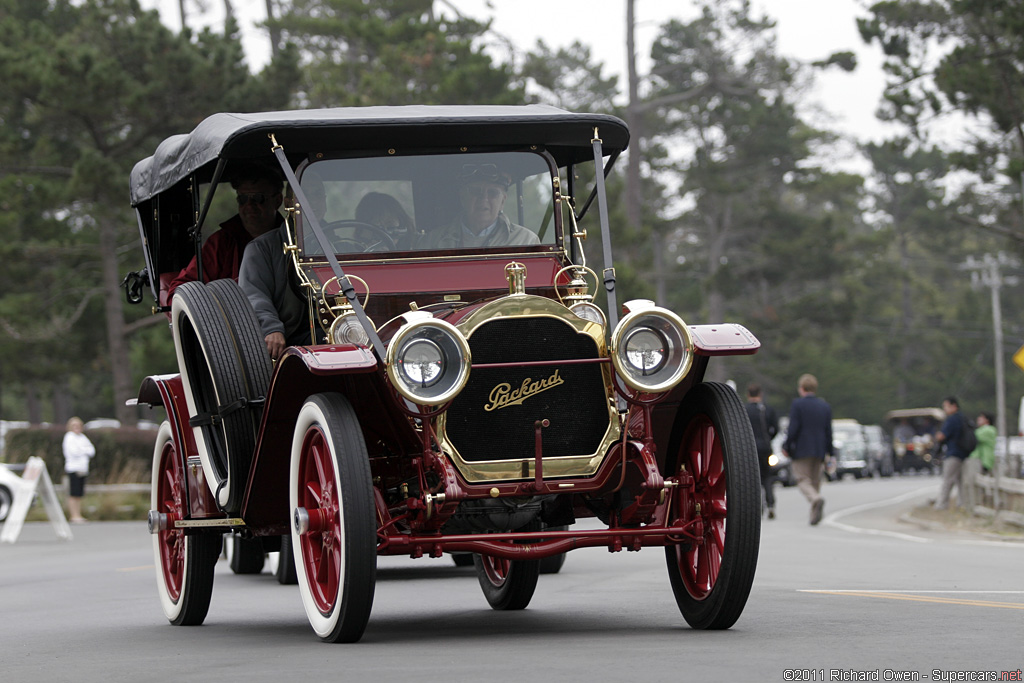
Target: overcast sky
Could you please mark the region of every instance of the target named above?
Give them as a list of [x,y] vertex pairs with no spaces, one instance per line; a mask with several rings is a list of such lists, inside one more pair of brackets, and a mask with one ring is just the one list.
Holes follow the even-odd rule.
[[[813,124],[862,140],[879,140],[892,132],[873,117],[884,85],[879,49],[863,45],[857,32],[854,18],[865,13],[858,0],[751,0],[755,12],[762,11],[777,21],[778,47],[782,54],[807,62],[820,59],[835,51],[850,50],[858,54],[859,66],[853,75],[834,69],[818,76],[803,113]],[[620,74],[620,85],[624,86],[625,50],[625,1],[617,0],[445,0],[465,14],[482,19],[493,15],[495,30],[509,37],[520,49],[530,49],[540,37],[552,48],[566,46],[577,40],[591,47],[593,58],[604,63],[608,72]],[[686,21],[696,14],[687,0],[636,0],[638,53],[641,69],[659,25],[674,17]],[[265,33],[251,29],[252,23],[265,18],[265,0],[232,0],[244,26],[246,54],[256,69],[268,59],[269,51]],[[158,7],[166,24],[179,27],[178,0],[141,0],[144,7]],[[223,16],[222,3],[215,0],[190,0],[188,5],[194,13],[202,4],[208,8],[204,23],[219,23]]]

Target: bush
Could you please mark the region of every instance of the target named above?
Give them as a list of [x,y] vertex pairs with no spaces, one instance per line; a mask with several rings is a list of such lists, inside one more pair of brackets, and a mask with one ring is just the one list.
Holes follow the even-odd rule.
[[[96,456],[90,460],[89,484],[146,483],[151,479],[152,454],[156,436],[156,431],[129,428],[86,430],[86,435],[96,448]],[[10,463],[22,463],[32,456],[39,456],[45,461],[50,475],[54,482],[60,482],[65,473],[62,446],[65,430],[60,427],[40,427],[36,428],[10,430],[6,437],[5,459]]]

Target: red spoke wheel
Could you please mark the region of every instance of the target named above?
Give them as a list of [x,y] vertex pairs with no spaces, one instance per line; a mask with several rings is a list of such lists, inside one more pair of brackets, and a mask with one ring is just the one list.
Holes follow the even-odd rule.
[[729,386],[704,382],[690,390],[680,408],[666,461],[666,476],[677,476],[684,482],[673,490],[669,520],[674,526],[696,520],[697,540],[685,540],[666,547],[667,566],[674,594],[681,613],[692,628],[723,629],[731,627],[740,616],[747,600],[756,568],[760,531],[760,484],[756,449],[748,417],[737,395]]
[[[473,559],[477,572],[478,580],[489,605],[496,610],[522,610],[528,606],[536,589],[541,569],[541,560],[511,560],[485,555],[474,554]],[[536,531],[540,529],[540,521],[535,521],[521,531]]]
[[370,469],[363,435],[351,404],[339,394],[318,394],[309,398],[297,417],[292,447],[289,486],[290,507],[296,513],[291,535],[292,548],[300,592],[310,625],[321,639],[328,642],[354,642],[360,639],[368,622],[374,595],[376,563],[376,525]]
[[[186,536],[183,530],[168,529],[152,534],[158,591],[163,611],[171,623],[177,625],[198,625],[204,621],[211,601],[215,564],[219,555],[221,534],[198,534]],[[183,463],[174,444],[170,424],[164,421],[159,430],[154,450],[151,510],[169,515],[174,519],[183,519],[186,511],[186,487]]]
[[481,560],[481,567],[491,585],[499,588],[504,586],[509,577],[510,569],[512,564],[511,560],[489,556],[480,556]]

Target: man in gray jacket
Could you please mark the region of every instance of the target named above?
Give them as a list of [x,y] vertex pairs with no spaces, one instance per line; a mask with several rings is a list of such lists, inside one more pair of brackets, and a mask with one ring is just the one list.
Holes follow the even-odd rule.
[[256,311],[268,352],[272,359],[277,360],[287,346],[311,343],[310,334],[309,309],[305,298],[299,293],[291,259],[283,250],[286,238],[286,227],[282,224],[275,229],[252,240],[245,248],[239,271],[239,284]]

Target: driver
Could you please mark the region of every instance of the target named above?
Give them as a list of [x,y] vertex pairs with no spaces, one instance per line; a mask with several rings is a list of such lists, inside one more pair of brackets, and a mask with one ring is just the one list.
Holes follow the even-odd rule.
[[388,194],[379,192],[369,192],[360,200],[355,212],[355,220],[364,223],[378,227],[385,231],[395,244],[397,250],[408,250],[414,230],[414,222],[397,199]]
[[535,233],[525,227],[512,223],[502,211],[512,179],[495,164],[463,164],[457,179],[460,214],[457,219],[428,233],[420,245],[422,249],[472,247],[490,247],[512,245],[532,245],[540,243]]

